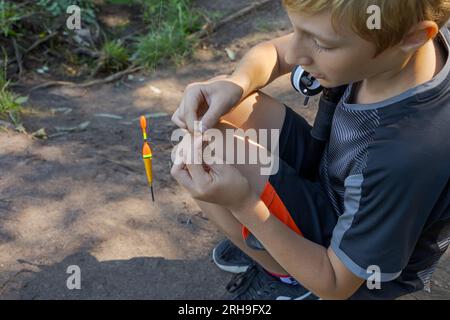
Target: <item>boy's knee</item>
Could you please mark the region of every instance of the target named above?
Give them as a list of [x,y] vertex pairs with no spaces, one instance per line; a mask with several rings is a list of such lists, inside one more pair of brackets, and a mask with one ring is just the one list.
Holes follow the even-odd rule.
[[240,222],[236,219],[230,211],[218,205],[210,203],[205,202],[200,200],[194,199],[197,203],[203,213],[207,216],[208,220],[215,224],[219,228],[221,232],[231,239],[242,239],[242,226]]

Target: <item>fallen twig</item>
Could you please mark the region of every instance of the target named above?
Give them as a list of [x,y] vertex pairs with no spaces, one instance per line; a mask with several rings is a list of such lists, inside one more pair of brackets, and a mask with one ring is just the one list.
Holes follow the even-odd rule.
[[251,12],[251,11],[261,7],[271,2],[271,0],[264,0],[257,2],[253,3],[233,14],[223,19],[216,23],[210,22],[203,26],[202,30],[199,31],[189,36],[189,38],[196,37],[200,39],[205,37],[215,32],[217,29],[226,24]]
[[86,88],[91,86],[103,84],[115,81],[119,79],[125,75],[139,71],[143,69],[143,66],[131,66],[124,70],[111,75],[103,79],[99,79],[90,81],[83,83],[78,84],[73,82],[61,81],[50,81],[36,86],[30,89],[30,91],[52,87],[57,86],[69,86],[81,88]]
[[81,47],[77,48],[73,51],[73,52],[77,54],[83,54],[93,58],[98,58],[100,55],[100,53],[95,51],[93,51],[87,48]]
[[50,34],[43,38],[38,40],[32,45],[27,49],[25,50],[25,54],[29,53],[31,51],[43,43],[54,37],[58,34],[58,32],[54,32]]
[[23,69],[22,59],[17,43],[16,39],[13,38],[12,40],[15,54],[15,56],[19,69],[19,77],[22,75]]

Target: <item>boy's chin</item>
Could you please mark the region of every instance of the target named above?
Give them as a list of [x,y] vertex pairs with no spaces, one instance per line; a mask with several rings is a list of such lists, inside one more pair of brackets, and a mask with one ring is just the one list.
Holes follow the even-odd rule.
[[330,81],[327,79],[320,79],[320,83],[322,87],[326,88],[330,88],[337,87],[334,84],[334,82]]
[[339,87],[340,86],[345,85],[348,83],[343,83],[338,81],[334,81],[326,79],[321,79],[320,82],[321,86],[328,89],[331,88]]

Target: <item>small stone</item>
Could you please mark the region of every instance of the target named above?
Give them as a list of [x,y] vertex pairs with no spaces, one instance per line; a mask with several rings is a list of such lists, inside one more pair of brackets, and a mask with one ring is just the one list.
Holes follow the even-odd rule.
[[47,139],[48,137],[47,133],[46,132],[45,128],[42,128],[36,131],[37,132],[32,133],[32,136],[39,139]]
[[162,91],[158,88],[154,86],[152,86],[150,85],[149,87],[151,91],[155,93],[156,94],[161,94]]
[[227,48],[225,48],[225,50],[230,60],[233,61],[236,59],[236,54],[231,49]]

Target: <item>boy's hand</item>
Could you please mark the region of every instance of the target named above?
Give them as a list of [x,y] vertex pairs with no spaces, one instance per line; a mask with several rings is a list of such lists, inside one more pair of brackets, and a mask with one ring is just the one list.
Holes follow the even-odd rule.
[[[171,174],[177,181],[182,186],[189,191],[193,198],[203,201],[220,205],[232,210],[242,207],[251,199],[253,194],[248,181],[234,166],[226,164],[191,164],[195,161],[188,161],[190,157],[189,152],[183,152],[181,161],[176,161],[172,167]],[[194,137],[188,133],[183,140],[176,148],[190,142],[188,140],[193,139],[194,148],[194,152],[202,152],[202,146],[203,142],[201,136]],[[186,145],[182,150],[190,150]]]
[[201,131],[212,128],[218,122],[220,118],[227,113],[240,102],[244,91],[243,87],[235,80],[231,77],[225,76],[220,76],[205,82],[192,83],[186,87],[182,100],[179,107],[172,116],[172,121],[181,128],[187,129],[191,132],[194,132],[194,121],[202,121],[203,127]]

